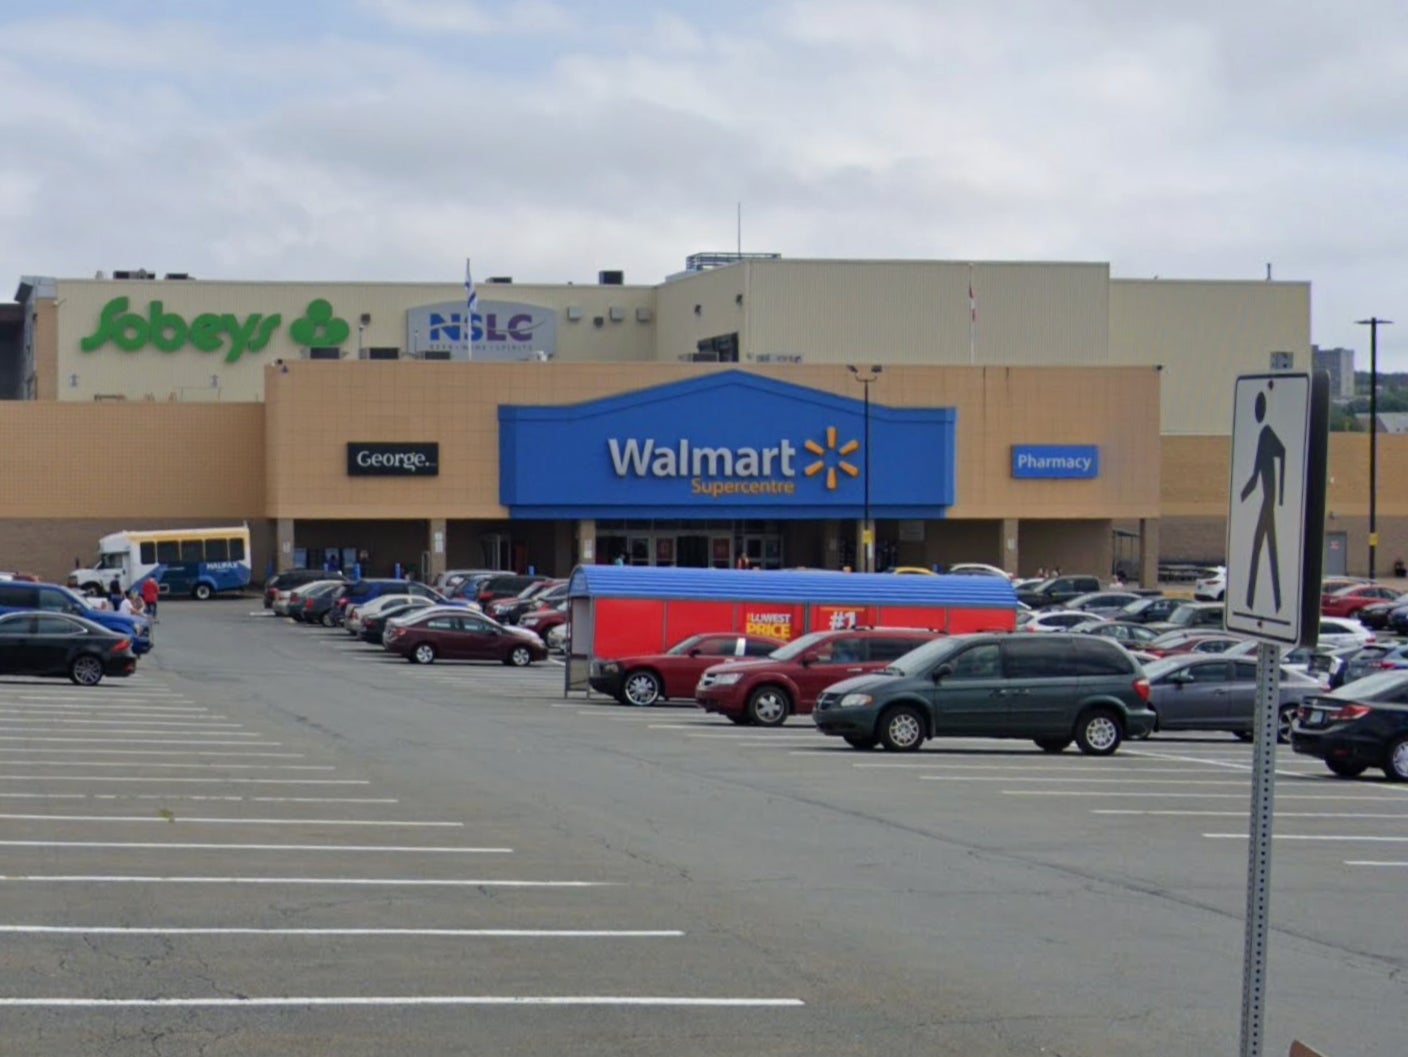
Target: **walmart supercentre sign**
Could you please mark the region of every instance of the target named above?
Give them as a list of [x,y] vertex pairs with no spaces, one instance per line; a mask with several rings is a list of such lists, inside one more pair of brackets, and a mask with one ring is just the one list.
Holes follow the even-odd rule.
[[500,407],[500,500],[517,517],[712,517],[791,518],[859,516],[864,506],[866,462],[870,467],[871,510],[875,517],[940,518],[953,500],[953,409],[899,409],[872,403],[868,461],[860,441],[866,429],[861,401],[767,379],[741,371],[723,372],[573,406]]

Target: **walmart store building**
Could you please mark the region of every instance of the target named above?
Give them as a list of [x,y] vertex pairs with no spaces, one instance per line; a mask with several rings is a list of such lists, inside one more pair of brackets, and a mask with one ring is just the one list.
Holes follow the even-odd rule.
[[[1232,380],[1238,373],[1309,364],[1309,288],[1306,283],[1113,280],[1106,264],[820,261],[726,255],[692,258],[684,272],[654,286],[627,285],[612,271],[590,286],[484,282],[468,336],[462,285],[218,282],[134,272],[83,280],[25,277],[17,311],[0,322],[0,379],[9,378],[0,418],[6,485],[0,492],[0,564],[58,577],[113,529],[250,522],[257,570],[352,555],[380,574],[399,562],[421,568],[500,566],[564,573],[578,560],[702,566],[860,567],[865,513],[874,521],[878,566],[984,561],[1024,573],[1051,566],[1106,575],[1118,564],[1148,583],[1160,558],[1217,559],[1223,551]],[[1364,548],[1366,437],[1345,436],[1333,448],[1330,543],[1352,569]],[[1380,553],[1390,562],[1404,511],[1380,491]],[[1381,480],[1403,479],[1398,443],[1380,446]]]

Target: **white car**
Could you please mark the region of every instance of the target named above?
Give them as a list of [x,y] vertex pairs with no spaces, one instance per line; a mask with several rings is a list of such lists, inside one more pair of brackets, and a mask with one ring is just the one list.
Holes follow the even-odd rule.
[[362,620],[388,608],[420,599],[424,596],[406,593],[382,594],[358,606],[349,606],[343,620],[343,628],[354,636],[360,635]]
[[1091,623],[1099,619],[1089,612],[1057,610],[1055,611],[1034,611],[1024,620],[1020,619],[1024,614],[1019,615],[1019,629],[1026,632],[1051,632],[1068,631],[1079,625]]
[[954,575],[984,575],[998,577],[1011,582],[1015,578],[1003,570],[985,563],[956,563],[947,569],[947,573]]
[[1227,571],[1225,566],[1218,566],[1210,571],[1206,577],[1200,578],[1195,582],[1194,593],[1195,600],[1204,601],[1224,601],[1226,589]]
[[1356,619],[1322,616],[1319,623],[1318,644],[1324,647],[1367,645],[1376,641],[1375,634]]

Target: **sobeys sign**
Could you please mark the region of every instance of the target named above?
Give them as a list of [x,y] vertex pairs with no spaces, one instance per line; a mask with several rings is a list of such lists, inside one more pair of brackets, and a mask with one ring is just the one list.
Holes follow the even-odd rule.
[[[96,331],[80,340],[81,351],[94,352],[110,342],[123,351],[134,352],[150,346],[164,352],[177,352],[188,346],[205,353],[223,353],[226,362],[235,363],[245,353],[262,352],[282,323],[282,315],[254,313],[241,318],[233,314],[202,313],[189,321],[175,313],[165,311],[163,301],[151,300],[144,315],[130,310],[130,299],[122,295],[104,304]],[[289,325],[289,337],[300,346],[339,346],[349,337],[350,327],[346,321],[334,315],[330,302],[320,298],[309,302],[302,315]]]

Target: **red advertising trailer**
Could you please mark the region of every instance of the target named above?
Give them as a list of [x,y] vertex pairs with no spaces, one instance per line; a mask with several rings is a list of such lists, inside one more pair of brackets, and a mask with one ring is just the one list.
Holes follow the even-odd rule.
[[691,634],[729,631],[774,637],[784,642],[809,631],[863,626],[918,627],[953,633],[1014,629],[1017,602],[1011,583],[995,576],[865,574],[807,570],[781,571],[582,565],[574,570],[569,581],[570,619],[566,690],[587,690],[591,660],[662,651]]

